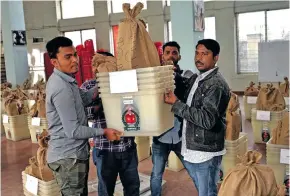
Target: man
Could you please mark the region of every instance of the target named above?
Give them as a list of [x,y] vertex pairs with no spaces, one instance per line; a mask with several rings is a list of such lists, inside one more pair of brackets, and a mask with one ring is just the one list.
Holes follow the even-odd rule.
[[[160,196],[162,189],[161,185],[162,183],[162,178],[168,158],[170,152],[173,151],[182,162],[183,160],[181,154],[181,126],[182,118],[176,116],[175,118],[174,127],[160,136],[153,138],[152,151],[152,158],[153,166],[150,183],[151,191],[152,196]],[[177,42],[173,41],[174,42],[169,42],[163,45],[163,55],[162,57],[164,62],[172,61],[174,65],[175,78],[175,82],[176,88],[174,93],[179,99],[183,100],[185,90],[185,86],[181,74],[184,72],[179,68],[178,62],[181,58],[180,51],[180,47]]]
[[121,132],[111,129],[98,129],[87,127],[87,120],[83,104],[87,105],[94,100],[97,95],[97,89],[92,89],[88,92],[84,92],[77,87],[77,83],[74,77],[78,70],[78,57],[74,48],[71,40],[65,37],[56,37],[47,43],[46,47],[52,63],[54,66],[54,71],[47,82],[46,93],[46,114],[49,127],[48,130],[50,135],[50,139],[47,154],[47,159],[48,165],[52,171],[61,190],[62,195],[67,196],[84,196],[88,195],[88,191],[87,184],[89,168],[89,148],[88,139],[95,136],[104,135],[110,140],[119,140]]
[[[93,161],[97,168],[98,182],[98,195],[103,196],[113,196],[118,173],[124,188],[124,196],[139,196],[140,186],[140,182],[138,172],[138,161],[136,145],[134,141],[134,137],[121,137],[120,141],[116,141],[112,142],[102,136],[94,137],[93,157]],[[89,108],[87,106],[88,118],[93,121],[93,126],[99,128],[106,128],[106,122],[101,100],[102,99],[98,98],[97,102],[93,103]],[[97,87],[97,83],[95,79],[93,79],[83,83],[81,88],[85,90],[89,90],[94,87]],[[110,53],[106,52],[97,52],[105,56],[114,56]],[[94,66],[92,66],[93,72],[95,75],[96,71]]]
[[182,148],[181,153],[184,158],[184,164],[194,182],[199,194],[203,196],[212,196],[217,195],[217,187],[219,168],[222,160],[222,156],[226,153],[224,146],[226,125],[225,118],[226,110],[230,97],[230,90],[228,85],[223,77],[220,73],[215,65],[219,58],[220,46],[215,40],[209,39],[205,39],[199,41],[196,47],[195,58],[195,64],[200,73],[193,75],[189,81],[189,87],[186,93],[186,103],[184,103],[175,96],[173,92],[169,91],[165,95],[165,102],[172,105],[172,112],[185,120],[183,120],[182,137]]

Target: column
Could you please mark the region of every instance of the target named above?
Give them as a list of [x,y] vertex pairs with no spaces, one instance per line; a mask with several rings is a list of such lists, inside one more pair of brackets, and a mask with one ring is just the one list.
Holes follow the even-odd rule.
[[194,17],[195,12],[194,7],[194,1],[171,1],[170,9],[172,29],[172,40],[178,42],[181,48],[181,60],[179,64],[183,70],[190,70],[195,73],[197,70],[194,63],[195,49],[198,40],[203,39],[203,32],[195,32],[195,23]]
[[12,31],[25,31],[25,27],[23,7],[23,1],[2,1],[1,3],[2,29],[3,41],[5,60],[5,64],[7,81],[12,83],[14,87],[18,84],[23,84],[24,80],[28,78],[29,74],[29,70],[27,56],[27,45],[13,45],[13,39]]

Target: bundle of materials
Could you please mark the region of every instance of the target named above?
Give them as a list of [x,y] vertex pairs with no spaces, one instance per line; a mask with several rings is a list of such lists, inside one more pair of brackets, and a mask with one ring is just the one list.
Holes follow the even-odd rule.
[[27,100],[27,96],[21,89],[17,89],[6,93],[5,95],[4,102],[5,111],[8,116],[14,116],[28,113],[28,108],[24,101]]
[[283,96],[285,97],[289,97],[289,82],[288,77],[285,77],[284,79],[284,83],[280,84],[279,89]]
[[258,96],[259,92],[260,87],[261,89],[260,83],[258,87],[259,88],[256,88],[254,87],[255,83],[251,81],[249,85],[249,87],[247,87],[244,91],[244,95],[247,96]]
[[112,72],[117,71],[117,62],[116,58],[111,56],[107,56],[96,53],[93,58],[92,61],[92,66],[95,67],[96,71],[96,73],[108,72]]
[[260,196],[264,195],[271,196],[285,196],[285,186],[278,186],[276,182],[273,170],[269,166],[260,164],[259,163],[262,157],[262,154],[256,151],[248,151],[241,159],[241,163],[236,166],[235,168],[231,169],[224,179],[221,185],[218,195],[221,196],[246,196],[244,195],[251,196]]
[[52,171],[48,168],[47,162],[46,160],[48,145],[49,136],[47,131],[45,130],[43,130],[43,131],[39,137],[38,143],[39,145],[39,147],[37,151],[37,155],[29,159],[29,166],[26,167],[25,172],[25,173],[30,175],[47,182],[48,181],[50,181],[54,179]]
[[30,75],[29,78],[26,79],[23,83],[21,87],[24,91],[25,90],[31,89],[32,85],[32,79]]
[[44,91],[39,91],[35,100],[35,102],[33,106],[31,107],[30,112],[30,116],[33,117],[46,118],[46,112],[45,103],[45,99],[46,95]]
[[144,21],[136,18],[140,13],[143,8],[144,7],[142,3],[138,2],[133,9],[130,8],[130,4],[127,3],[123,4],[123,10],[126,17],[120,21],[122,22],[119,25],[118,39],[117,54],[117,71],[151,67],[160,66],[160,62],[157,50],[146,29]]
[[231,96],[226,113],[226,140],[237,140],[239,137],[239,133],[241,132],[242,128],[242,121],[241,112],[239,106],[239,102],[237,94],[231,93]]
[[272,144],[285,145],[289,146],[290,145],[289,140],[289,112],[285,113],[282,119],[283,120],[278,121],[278,124],[276,128],[272,130],[272,138],[271,142]]
[[[261,89],[258,96],[256,105],[256,109],[252,109],[251,116],[252,121],[251,122],[254,134],[254,139],[255,143],[263,143],[268,142],[271,137],[271,131],[277,127],[279,121],[282,120],[283,116],[286,112],[286,106],[284,98],[280,91],[271,84],[267,84],[267,86],[262,88]],[[260,115],[261,113],[266,114],[266,118],[265,115]]]
[[256,107],[257,110],[270,111],[281,111],[285,109],[285,107],[286,107],[284,98],[280,91],[277,88],[273,87],[273,84],[267,84],[267,86],[260,89],[257,100]]

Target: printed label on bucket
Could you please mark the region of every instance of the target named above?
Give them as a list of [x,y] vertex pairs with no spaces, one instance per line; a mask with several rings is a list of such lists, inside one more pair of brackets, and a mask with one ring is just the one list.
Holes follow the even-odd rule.
[[265,128],[262,129],[261,137],[263,142],[268,142],[270,139],[270,133],[269,129]]
[[124,126],[124,130],[127,131],[139,131],[140,129],[140,121],[139,112],[137,107],[134,101],[134,99],[133,97],[127,98],[123,97],[121,105],[122,109],[122,121]]

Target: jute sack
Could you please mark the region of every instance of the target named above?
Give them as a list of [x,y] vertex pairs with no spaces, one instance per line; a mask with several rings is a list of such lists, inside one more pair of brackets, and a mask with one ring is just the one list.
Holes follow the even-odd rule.
[[288,77],[285,77],[284,79],[284,83],[280,84],[279,89],[283,96],[285,97],[289,97],[289,82]]
[[256,88],[254,87],[255,83],[251,81],[249,85],[249,87],[247,87],[244,91],[244,95],[247,96],[258,96],[259,92],[260,84],[258,88]]
[[136,18],[143,8],[143,4],[139,2],[135,5],[133,9],[130,9],[130,4],[127,3],[123,4],[123,10],[126,17],[120,21],[122,22],[119,24],[117,52],[117,67],[118,71],[122,70],[126,70],[142,68],[160,66],[160,61],[157,50],[146,29],[143,21]]
[[257,99],[256,108],[257,110],[270,111],[280,111],[284,110],[286,106],[284,98],[280,91],[271,84],[267,84],[267,87],[262,87],[259,92],[258,98]]
[[218,196],[285,196],[285,186],[278,186],[276,182],[273,170],[269,166],[265,165],[259,164],[260,159],[262,158],[262,154],[256,151],[249,151],[241,158],[242,162],[235,167],[236,168],[231,169],[224,179],[219,190]]
[[231,92],[231,96],[226,113],[226,126],[227,124],[226,131],[226,140],[236,140],[239,138],[239,134],[242,128],[242,120],[240,112],[238,96],[236,94],[232,93]]
[[283,145],[290,145],[289,138],[289,113],[285,113],[282,119],[282,120],[279,121],[276,128],[272,130],[272,141],[271,139],[272,144]]

